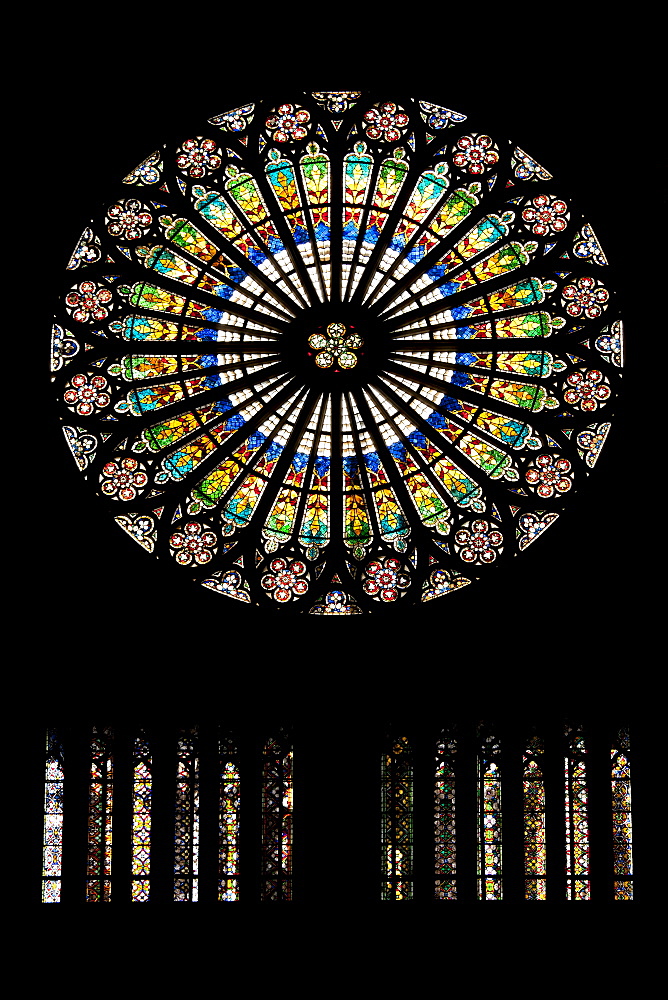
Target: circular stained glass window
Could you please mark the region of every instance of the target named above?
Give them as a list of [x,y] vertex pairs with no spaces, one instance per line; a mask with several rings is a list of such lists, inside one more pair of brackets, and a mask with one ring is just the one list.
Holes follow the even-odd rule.
[[489,133],[461,111],[403,96],[293,91],[204,118],[174,142],[153,151],[120,182],[74,247],[54,316],[51,363],[65,437],[79,468],[119,526],[148,552],[172,562],[185,577],[224,597],[267,608],[336,615],[384,612],[441,598],[474,583],[522,551],[553,524],[585,482],[608,435],[622,366],[622,328],[603,246],[548,170],[512,141]]

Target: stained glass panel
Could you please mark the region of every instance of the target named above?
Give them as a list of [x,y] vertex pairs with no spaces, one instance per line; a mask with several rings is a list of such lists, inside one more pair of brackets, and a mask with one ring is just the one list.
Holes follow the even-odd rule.
[[113,754],[113,731],[108,728],[95,728],[90,743],[90,774],[88,804],[88,842],[86,896],[86,902],[111,902],[112,820],[114,763]]
[[413,899],[413,768],[412,749],[406,737],[398,737],[390,742],[388,749],[381,757],[381,845],[382,899],[388,901],[405,901]]
[[444,732],[436,750],[435,813],[435,899],[457,899],[456,870],[456,826],[455,822],[456,790],[456,777],[455,770],[457,743],[454,733]]
[[478,732],[479,741],[477,802],[478,808],[478,898],[484,900],[501,900],[503,896],[502,867],[502,820],[501,797],[501,747],[498,738],[481,726]]
[[588,815],[589,805],[587,771],[587,748],[585,736],[581,725],[573,728],[567,726],[565,734],[566,740],[566,755],[564,759],[566,839],[566,888],[567,898],[573,900],[585,900],[590,898],[589,861],[589,820]]
[[282,732],[274,739],[268,740],[264,747],[262,765],[262,877],[261,900],[266,901],[290,901],[292,897],[293,819],[293,753],[290,737]]
[[49,729],[46,735],[45,783],[44,792],[44,815],[42,863],[42,902],[61,902],[61,893],[63,838],[64,774],[64,755],[61,736],[57,731]]
[[197,728],[182,731],[178,739],[177,749],[174,858],[174,901],[194,902],[198,900],[199,848],[199,774],[200,766]]
[[219,833],[218,856],[218,901],[238,901],[240,892],[239,869],[241,787],[240,764],[238,750],[232,738],[222,736],[219,740]]
[[103,207],[86,225],[69,258],[52,325],[51,374],[66,439],[79,468],[117,523],[149,553],[216,594],[273,610],[326,614],[392,613],[394,608],[438,599],[486,577],[559,522],[559,515],[583,489],[609,433],[622,378],[623,330],[607,257],[588,219],[553,175],[513,141],[473,123],[463,112],[417,98],[288,90],[193,121],[192,131],[147,154],[109,193]]
[[611,747],[612,816],[613,842],[614,899],[619,900],[633,900],[633,861],[632,840],[630,742],[628,729],[620,729],[616,734]]
[[534,735],[527,742],[523,756],[524,830],[525,899],[546,900],[546,828],[544,766],[544,746],[541,738]]
[[132,902],[148,902],[150,897],[151,849],[152,760],[151,749],[146,737],[139,736],[134,739],[133,745],[132,830]]

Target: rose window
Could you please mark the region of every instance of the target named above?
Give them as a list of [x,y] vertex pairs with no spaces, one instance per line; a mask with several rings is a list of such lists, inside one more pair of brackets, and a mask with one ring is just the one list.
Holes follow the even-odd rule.
[[479,579],[503,580],[503,567],[547,531],[560,531],[559,514],[581,493],[609,433],[622,380],[623,332],[612,275],[599,238],[561,183],[517,143],[459,109],[390,93],[286,91],[252,103],[215,106],[143,160],[109,191],[69,254],[53,317],[51,374],[66,440],[78,467],[112,518],[141,546],[137,559],[159,558],[169,573],[218,595],[275,613],[392,615],[398,607],[448,600]]

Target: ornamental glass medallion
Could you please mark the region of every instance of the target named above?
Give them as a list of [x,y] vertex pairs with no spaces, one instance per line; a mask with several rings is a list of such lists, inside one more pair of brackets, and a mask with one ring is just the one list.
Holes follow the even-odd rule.
[[555,521],[589,476],[608,434],[622,374],[622,328],[605,254],[588,220],[580,216],[557,180],[513,141],[487,132],[458,111],[404,95],[376,99],[357,92],[283,94],[194,121],[192,131],[152,152],[123,179],[85,229],[70,258],[53,322],[51,365],[64,434],[78,466],[122,529],[154,556],[173,562],[185,576],[223,596],[255,606],[317,614],[369,614],[441,598],[475,581],[526,548]]

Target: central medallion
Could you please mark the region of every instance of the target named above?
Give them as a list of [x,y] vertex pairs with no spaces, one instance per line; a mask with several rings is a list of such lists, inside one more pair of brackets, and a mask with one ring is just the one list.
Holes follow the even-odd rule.
[[316,365],[322,369],[344,370],[348,371],[354,368],[358,361],[358,356],[355,352],[363,346],[363,339],[352,326],[348,327],[343,323],[335,322],[328,325],[325,332],[318,331],[310,336],[308,340],[309,346],[316,352],[315,359]]

